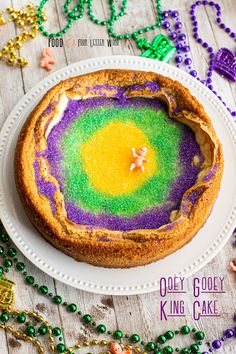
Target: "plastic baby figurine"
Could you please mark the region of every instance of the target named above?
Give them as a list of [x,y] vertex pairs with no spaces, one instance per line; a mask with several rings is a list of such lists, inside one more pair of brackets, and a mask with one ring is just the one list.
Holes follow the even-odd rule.
[[42,56],[40,62],[40,67],[44,68],[48,71],[51,71],[52,69],[52,64],[55,64],[56,62],[54,57],[53,54],[52,50],[48,47],[43,49]]
[[131,163],[130,167],[130,171],[132,171],[136,168],[142,170],[140,171],[144,172],[144,168],[143,163],[147,163],[150,161],[145,158],[145,157],[147,153],[147,148],[142,146],[137,154],[135,148],[132,148],[132,153],[134,158],[135,158],[134,162]]
[[114,354],[132,354],[132,351],[129,349],[122,349],[121,345],[115,342],[114,341],[111,345],[111,353]]

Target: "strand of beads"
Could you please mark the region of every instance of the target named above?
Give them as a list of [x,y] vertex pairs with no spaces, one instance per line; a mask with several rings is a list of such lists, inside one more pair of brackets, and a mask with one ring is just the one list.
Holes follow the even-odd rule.
[[[187,69],[190,75],[200,81],[210,89],[222,102],[226,107],[226,103],[222,99],[222,98],[213,87],[212,79],[213,63],[214,56],[213,52],[213,48],[206,44],[202,39],[198,38],[198,42],[202,44],[204,48],[206,48],[209,54],[210,64],[209,68],[207,71],[207,76],[205,80],[201,80],[197,72],[193,67],[192,63],[192,59],[190,51],[190,47],[186,40],[187,36],[182,29],[182,23],[180,20],[178,11],[173,10],[163,12],[163,20],[162,27],[167,30],[169,34],[169,38],[173,41],[177,51],[177,55],[175,58],[176,65],[179,69],[181,67]],[[190,14],[193,22],[194,28],[198,25],[197,21],[195,17],[192,12],[194,8],[191,7]],[[236,112],[227,107],[228,110],[234,118],[236,116]],[[194,37],[196,34],[195,30],[194,30]],[[171,25],[171,21],[173,21],[173,25]],[[191,6],[195,6],[195,4]]]
[[[9,7],[4,11],[0,12],[0,26],[5,25],[10,22],[14,22],[21,31],[21,33],[10,39],[3,47],[0,51],[0,59],[9,65],[13,66],[17,65],[21,67],[28,65],[28,61],[22,57],[18,54],[18,50],[21,49],[25,42],[36,38],[37,32],[38,32],[37,15],[36,16],[37,8],[32,4],[30,3],[16,11],[13,7]],[[46,21],[46,17],[45,13],[42,13],[42,21]],[[6,17],[6,13],[8,14],[8,18]]]
[[64,28],[59,31],[55,33],[49,33],[44,27],[42,23],[42,19],[44,7],[48,0],[42,0],[39,5],[37,14],[38,18],[39,29],[44,36],[53,38],[56,37],[60,37],[67,32],[73,26],[73,22],[83,18],[85,11],[85,5],[87,5],[87,12],[89,19],[97,25],[106,26],[109,35],[119,41],[125,39],[133,38],[137,43],[138,39],[138,36],[144,33],[149,31],[154,30],[161,26],[162,18],[161,4],[161,0],[156,0],[156,5],[157,19],[155,24],[149,26],[145,26],[130,33],[118,34],[114,33],[114,26],[115,22],[125,15],[127,6],[127,0],[123,0],[121,8],[118,14],[116,11],[115,0],[109,0],[110,14],[110,19],[101,20],[95,17],[93,11],[93,0],[79,0],[75,6],[74,6],[70,12],[69,7],[71,0],[66,0],[63,9],[64,9],[64,13],[67,18],[67,24]]
[[[197,42],[201,44],[203,48],[205,48],[209,54],[209,67],[207,73],[207,78],[204,83],[209,89],[213,91],[226,107],[226,103],[222,100],[222,97],[218,95],[214,88],[212,84],[212,75],[214,70],[214,66],[215,54],[213,53],[213,49],[204,39],[200,37],[199,32],[197,19],[195,15],[196,8],[201,5],[206,6],[208,5],[216,10],[216,22],[222,30],[223,29],[235,42],[236,40],[236,33],[234,32],[222,22],[221,15],[221,9],[220,5],[212,1],[208,1],[204,0],[205,1],[196,1],[191,7],[190,14],[193,27],[193,36]],[[230,113],[231,113],[233,117],[236,117],[236,111],[231,111],[231,109],[227,108]]]

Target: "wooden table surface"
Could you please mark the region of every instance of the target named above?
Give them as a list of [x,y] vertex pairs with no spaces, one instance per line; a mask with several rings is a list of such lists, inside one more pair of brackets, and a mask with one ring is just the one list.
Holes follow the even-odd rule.
[[[169,295],[169,301],[184,298],[187,309],[186,318],[173,318],[167,322],[160,320],[160,292],[134,296],[107,296],[88,293],[78,290],[54,280],[40,271],[22,256],[30,273],[37,279],[39,283],[47,285],[51,291],[61,294],[69,302],[77,303],[84,312],[93,313],[95,321],[104,323],[113,329],[118,327],[129,333],[140,333],[145,340],[155,339],[169,328],[177,328],[186,323],[206,332],[208,341],[222,336],[222,330],[233,325],[232,317],[234,313],[236,302],[236,283],[235,274],[228,271],[228,263],[235,255],[232,245],[231,240],[215,258],[197,274],[198,277],[221,276],[225,277],[225,294],[217,295],[205,295],[205,300],[218,300],[221,317],[202,318],[198,321],[194,321],[192,315],[193,297],[191,289],[193,276],[187,280],[188,295]],[[10,112],[24,94],[48,74],[38,66],[41,50],[48,45],[47,39],[39,35],[36,40],[28,43],[21,51],[21,55],[29,59],[30,65],[24,69],[12,68],[0,62],[0,128]],[[120,54],[139,55],[139,51],[131,39],[111,48],[107,46],[101,47],[77,46],[77,39],[108,39],[106,31],[103,27],[96,26],[85,18],[81,22],[77,22],[64,38],[64,48],[53,48],[57,61],[54,70],[83,59],[103,55]],[[17,283],[15,308],[26,309],[33,309],[46,316],[53,325],[64,328],[64,339],[68,345],[79,339],[90,339],[94,337],[93,333],[83,327],[76,316],[70,315],[61,307],[54,306],[32,288],[25,286],[20,275],[13,270],[10,274],[11,279]],[[190,43],[193,64],[203,78],[207,68],[208,57],[206,51],[192,40],[191,33],[191,27],[188,11],[192,1],[182,0],[164,0],[163,5],[163,10],[174,9],[178,10]],[[131,31],[139,26],[151,24],[154,18],[155,0],[128,0],[128,14],[116,24],[117,32],[127,28]],[[199,28],[206,41],[217,51],[220,47],[226,47],[235,51],[235,42],[216,26],[213,9],[209,7],[198,9]],[[37,352],[28,344],[22,343],[0,330],[0,354],[27,354]],[[235,110],[236,104],[236,84],[228,82],[215,73],[213,79],[215,86],[228,105]],[[62,10],[64,1],[50,0],[47,5],[47,10],[49,17],[47,25],[51,30],[58,30],[64,22]],[[228,26],[236,30],[236,0],[225,0],[220,2],[222,9],[222,16]],[[13,37],[15,33],[15,26],[11,23],[0,29],[0,45],[4,45],[7,39]],[[96,14],[102,18],[108,13],[106,0],[96,0]],[[236,342],[234,338],[226,343],[219,353],[236,353]],[[0,9],[3,9],[11,4],[17,8],[25,4],[26,0],[1,0]],[[184,346],[183,337],[178,337],[174,345]],[[151,40],[154,34],[151,32],[146,36]]]

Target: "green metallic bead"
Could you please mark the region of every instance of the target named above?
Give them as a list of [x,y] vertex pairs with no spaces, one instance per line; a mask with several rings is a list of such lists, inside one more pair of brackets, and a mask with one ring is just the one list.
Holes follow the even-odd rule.
[[15,257],[17,253],[17,252],[14,248],[10,247],[12,248],[9,248],[7,252],[8,256],[13,257]]
[[1,266],[0,268],[0,277],[1,277],[4,271],[4,270]]
[[40,286],[39,289],[39,293],[43,295],[46,295],[48,292],[48,288],[45,286]]
[[42,31],[42,34],[47,37],[49,36],[49,32],[47,31]]
[[132,34],[132,38],[135,39],[139,38],[138,37],[138,36],[137,32],[133,32]]
[[25,314],[22,313],[18,315],[16,319],[18,323],[24,323],[26,321],[26,317]]
[[59,343],[56,347],[56,351],[59,353],[64,353],[66,349],[65,345],[61,343]]
[[135,343],[139,342],[140,340],[140,336],[137,334],[132,334],[130,338],[130,342]]
[[4,252],[4,249],[1,245],[0,247],[0,254],[1,256]]
[[35,280],[34,281],[34,277],[30,276],[27,276],[25,279],[25,283],[28,285],[33,285]]
[[4,264],[6,268],[10,268],[12,265],[12,261],[9,259],[5,259],[4,262]]
[[160,344],[164,344],[166,341],[166,337],[164,335],[160,335],[157,339],[157,342]]
[[129,39],[130,37],[130,35],[129,34],[125,34],[124,37],[124,39]]
[[192,353],[198,353],[199,348],[198,344],[192,344],[190,347]]
[[190,354],[190,349],[188,348],[184,348],[181,350],[181,354]]
[[115,331],[113,334],[113,338],[116,339],[121,339],[123,336],[123,332],[119,330]]
[[102,324],[101,324],[99,325],[98,325],[96,329],[97,331],[97,333],[102,334],[106,332],[106,326]]
[[112,331],[108,331],[107,333],[108,335],[112,335]]
[[67,311],[71,313],[73,313],[77,311],[77,307],[76,304],[72,304],[74,303],[70,304],[67,306]]
[[144,28],[144,30],[145,32],[149,32],[150,30],[150,26],[149,28],[148,26]]
[[83,322],[86,323],[90,323],[92,320],[92,316],[88,314],[85,314],[82,318]]
[[149,351],[153,351],[154,350],[156,346],[154,342],[148,342],[146,345],[146,350]]
[[199,332],[196,332],[194,336],[195,338],[195,339],[199,340],[203,340],[205,337],[205,333],[201,331],[197,331]]
[[21,272],[25,269],[25,267],[24,263],[20,262],[19,261],[16,265],[16,269]]
[[82,312],[80,311],[78,311],[78,315],[81,316],[82,316]]
[[32,326],[28,326],[26,329],[26,334],[29,336],[34,336],[35,334],[35,328]]
[[190,327],[186,325],[182,327],[180,331],[182,332],[180,333],[185,335],[190,333]]
[[52,334],[55,336],[60,336],[62,332],[60,328],[56,327],[52,329]]
[[143,34],[143,30],[141,29],[142,30],[138,30],[138,34]]
[[141,345],[145,346],[143,345],[145,345],[145,341],[141,341]]
[[172,354],[173,352],[173,348],[171,346],[167,346],[163,348],[163,354]]
[[174,338],[174,336],[175,336],[173,331],[167,331],[165,334],[166,339],[169,340]]
[[7,234],[1,233],[0,236],[0,242],[1,240],[4,244],[5,243],[9,242],[9,236]]
[[62,303],[62,299],[61,296],[57,295],[53,297],[52,301],[56,304],[58,305]]
[[157,349],[152,353],[155,354],[162,354],[162,350],[159,348]]
[[126,333],[124,337],[128,339],[129,337],[128,333],[127,335]]
[[38,328],[38,332],[40,335],[44,335],[47,334],[47,330],[48,331],[46,326],[43,325]]
[[1,313],[0,320],[1,322],[5,323],[9,320],[9,316],[8,313],[3,313],[2,315]]
[[122,35],[118,35],[117,38],[118,40],[122,40],[123,38],[123,36]]

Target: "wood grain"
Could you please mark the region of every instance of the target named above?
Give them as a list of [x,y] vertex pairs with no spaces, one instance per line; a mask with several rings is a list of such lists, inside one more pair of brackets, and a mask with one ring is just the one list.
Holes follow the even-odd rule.
[[[236,255],[229,241],[225,248],[211,262],[195,275],[199,277],[210,276],[225,276],[225,294],[220,296],[205,295],[206,300],[219,300],[221,317],[212,319],[202,318],[199,322],[194,322],[192,316],[192,306],[194,299],[192,293],[192,285],[193,277],[189,278],[186,283],[188,295],[169,295],[170,300],[184,299],[186,303],[186,318],[176,318],[169,321],[160,321],[160,304],[161,298],[159,292],[135,296],[107,296],[87,293],[67,286],[45,275],[22,256],[21,257],[27,266],[28,272],[34,276],[40,284],[46,284],[51,291],[60,294],[69,302],[77,303],[79,307],[84,313],[89,312],[93,314],[96,321],[104,323],[113,330],[118,327],[122,328],[125,333],[140,333],[145,340],[156,339],[157,335],[161,334],[170,328],[176,328],[187,323],[205,331],[209,340],[222,336],[222,329],[227,328],[233,324],[232,318],[236,305],[236,276],[228,271],[228,263]],[[26,57],[30,61],[30,65],[23,69],[12,68],[0,63],[0,128],[10,112],[21,97],[49,73],[37,67],[42,49],[48,45],[47,39],[39,35],[36,40],[28,43],[21,51],[21,55]],[[119,46],[109,47],[107,45],[103,47],[77,46],[77,39],[108,38],[105,28],[101,26],[96,26],[86,18],[76,23],[64,38],[64,48],[53,48],[57,61],[54,70],[82,59],[104,55],[139,55],[139,51],[131,39],[123,42]],[[16,300],[16,308],[33,309],[46,316],[51,323],[64,329],[65,341],[69,346],[76,339],[82,340],[95,337],[93,331],[83,327],[76,316],[68,315],[62,307],[52,306],[50,301],[41,296],[33,289],[25,286],[21,277],[17,272],[11,272],[11,278],[17,283]],[[203,79],[206,73],[208,58],[206,51],[193,40],[191,34],[191,25],[188,12],[192,2],[185,0],[166,0],[163,6],[164,10],[175,9],[179,11],[190,45],[193,64]],[[133,30],[143,25],[148,25],[155,21],[155,0],[128,0],[127,14],[116,25],[115,30],[120,33]],[[216,51],[222,47],[226,47],[235,51],[235,42],[215,25],[213,8],[202,6],[197,14],[200,31],[204,38]],[[32,347],[28,344],[22,344],[4,332],[0,330],[0,354],[32,354]],[[227,82],[217,74],[213,74],[213,82],[219,94],[232,109],[236,110],[236,84]],[[49,20],[46,26],[51,30],[57,30],[62,27],[65,22],[62,10],[64,1],[50,0],[46,6]],[[236,5],[235,0],[219,1],[222,8],[222,16],[228,27],[235,29]],[[15,26],[11,23],[1,29],[0,36],[0,46],[4,45],[7,39],[15,36]],[[95,14],[102,19],[108,14],[107,1],[97,0],[95,4]],[[26,0],[2,0],[0,4],[0,10],[12,4],[17,8],[26,3]],[[234,340],[229,340],[219,353],[231,354],[236,352],[236,345]],[[175,340],[175,345],[184,347],[183,337]],[[149,40],[153,40],[154,32],[149,32],[146,36]],[[165,33],[157,29],[154,34]],[[122,1],[115,1],[118,5]],[[39,2],[34,0],[35,5]]]

